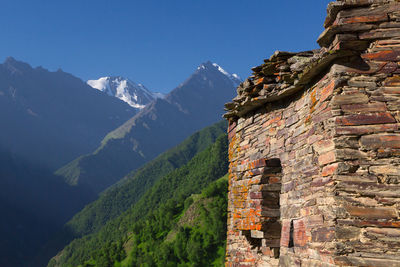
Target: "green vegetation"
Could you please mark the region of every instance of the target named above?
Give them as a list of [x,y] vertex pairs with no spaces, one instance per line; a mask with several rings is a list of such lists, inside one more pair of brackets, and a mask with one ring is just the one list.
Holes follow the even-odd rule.
[[[212,183],[227,172],[228,167],[227,154],[227,141],[226,134],[222,134],[211,146],[196,154],[193,158],[177,156],[176,161],[182,164],[179,168],[168,172],[157,181],[153,179],[153,184],[132,207],[114,219],[110,220],[96,232],[74,240],[60,253],[50,261],[49,266],[130,266],[134,265],[149,266],[202,266],[222,265],[223,260],[226,229],[226,179]],[[182,220],[188,217],[188,211],[193,211],[193,220]],[[109,190],[106,195],[114,190],[118,191],[121,185]],[[198,146],[202,142],[195,144],[196,150],[200,150]],[[146,187],[145,178],[142,184],[138,184]],[[201,197],[192,194],[198,194],[203,190]],[[81,229],[92,229],[86,225]]]
[[74,160],[56,171],[55,172],[54,174],[58,176],[62,176],[66,177],[65,180],[67,184],[73,185],[77,185],[81,170],[81,169],[79,165],[80,160],[85,156],[83,155]]
[[65,230],[68,234],[63,236],[69,236],[69,240],[98,231],[107,222],[111,219],[115,218],[128,209],[140,199],[146,191],[152,187],[156,181],[173,170],[182,166],[187,163],[198,153],[204,150],[213,143],[214,143],[218,136],[225,133],[226,129],[226,121],[221,121],[194,134],[174,148],[167,151],[148,163],[138,170],[133,172],[128,175],[120,182],[106,191],[95,201],[88,205],[80,212],[73,217],[66,225]]
[[[130,242],[129,257],[122,261],[121,266],[223,266],[226,234],[227,186],[228,188],[227,176],[209,185],[202,193],[197,200],[195,195],[188,198],[182,203],[173,199],[169,200],[144,220],[140,220],[132,226],[133,234],[127,244]],[[124,249],[121,253],[126,253]]]

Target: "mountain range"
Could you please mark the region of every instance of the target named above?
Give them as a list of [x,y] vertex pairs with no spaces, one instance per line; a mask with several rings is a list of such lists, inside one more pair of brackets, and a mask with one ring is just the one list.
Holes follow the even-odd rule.
[[[99,229],[112,217],[117,216],[136,202],[162,175],[187,163],[199,150],[205,149],[206,139],[214,140],[225,128],[222,124],[200,137],[194,137],[186,142],[187,149],[159,158],[156,164],[149,168],[150,172],[137,169],[161,153],[175,146],[191,134],[221,119],[223,104],[235,95],[235,88],[241,80],[235,75],[231,75],[215,63],[207,62],[199,66],[190,77],[166,96],[151,92],[143,86],[122,77],[106,77],[86,82],[60,70],[52,72],[40,67],[34,67],[10,57],[0,67],[0,123],[6,126],[0,132],[0,212],[4,215],[1,223],[0,266],[43,266],[48,258],[55,255],[55,248],[62,248],[71,237],[78,237]],[[83,217],[79,215],[63,228],[70,230],[65,238],[57,238],[63,225],[77,212],[109,186],[113,186],[100,195],[99,202],[94,202],[82,211]],[[103,210],[103,204],[108,202],[111,195],[116,197],[109,209]],[[94,226],[81,229],[82,221]],[[123,191],[132,196],[126,198]]]
[[234,96],[236,87],[240,81],[237,75],[231,75],[215,63],[207,62],[200,65],[191,76],[163,98],[158,98],[151,102],[137,114],[120,126],[106,135],[101,144],[94,152],[79,157],[58,170],[56,174],[62,177],[68,184],[88,186],[97,193],[102,191],[145,163],[153,159],[162,152],[176,145],[189,135],[204,127],[220,120],[223,113],[223,104]]
[[110,97],[99,91],[95,90],[80,79],[62,71],[51,72],[41,67],[32,68],[29,64],[21,62],[9,57],[0,67],[0,124],[5,126],[0,132],[0,145],[21,157],[51,170],[55,170],[80,155],[93,151],[108,132],[118,127],[136,114],[137,110],[119,99]]

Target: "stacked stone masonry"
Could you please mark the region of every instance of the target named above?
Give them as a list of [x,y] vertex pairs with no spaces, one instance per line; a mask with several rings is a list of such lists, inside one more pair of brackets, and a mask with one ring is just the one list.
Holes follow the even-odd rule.
[[237,90],[238,94],[231,103],[226,104],[226,118],[229,122],[228,134],[230,143],[229,152],[230,167],[229,180],[228,222],[226,266],[376,266],[389,267],[400,266],[400,42],[400,2],[385,0],[354,0],[330,2],[324,31],[318,39],[321,49],[299,53],[277,52],[260,66],[253,68],[253,75],[240,85]]

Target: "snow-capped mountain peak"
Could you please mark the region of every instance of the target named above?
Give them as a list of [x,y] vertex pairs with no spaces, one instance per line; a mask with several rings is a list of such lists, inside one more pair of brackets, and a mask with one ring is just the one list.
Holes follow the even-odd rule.
[[207,62],[202,64],[196,69],[200,70],[203,69],[214,68],[229,78],[233,83],[236,88],[241,82],[242,82],[240,77],[236,74],[231,74],[224,69],[219,65],[217,63],[213,63],[209,61]]
[[165,96],[160,93],[154,93],[148,90],[145,86],[141,84],[137,84],[130,80],[123,77],[117,76],[111,77],[102,77],[96,80],[88,80],[87,84],[94,88],[99,90],[111,96],[114,96],[127,103],[131,106],[135,108],[141,109],[145,107],[145,105],[157,98],[162,98]]

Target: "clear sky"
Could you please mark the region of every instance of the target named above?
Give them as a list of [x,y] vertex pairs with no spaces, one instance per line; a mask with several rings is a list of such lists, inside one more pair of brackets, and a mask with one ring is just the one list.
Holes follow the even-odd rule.
[[208,60],[218,63],[229,72],[236,73],[244,78],[251,74],[250,68],[260,64],[276,50],[297,51],[319,48],[315,41],[323,29],[328,0],[192,0],[18,0],[1,0],[0,17],[0,60],[3,61],[9,55],[35,66],[42,66],[52,71],[60,68],[84,80],[113,75],[125,76],[138,83],[142,83],[153,91],[169,92],[190,75],[199,64]]

